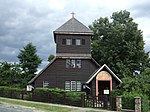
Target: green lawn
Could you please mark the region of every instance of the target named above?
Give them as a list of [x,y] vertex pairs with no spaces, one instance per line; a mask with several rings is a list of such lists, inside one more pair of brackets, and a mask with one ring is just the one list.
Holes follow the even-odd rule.
[[34,107],[35,109],[40,110],[46,112],[70,112],[71,110],[71,109],[66,107],[52,106],[47,104],[43,104],[39,103],[40,104],[37,103],[27,102],[16,100],[6,99],[0,98],[0,103],[6,103],[18,105],[30,107]]
[[10,104],[23,106],[27,107],[31,107],[32,108],[33,106],[33,109],[38,110],[41,112],[74,112],[79,109],[80,110],[85,110],[87,112],[111,112],[109,111],[103,110],[99,110],[84,108],[78,108],[62,105],[57,105],[57,106],[53,104],[43,103],[39,102],[35,102],[22,100],[12,99],[0,97],[0,104],[4,104],[5,103]]

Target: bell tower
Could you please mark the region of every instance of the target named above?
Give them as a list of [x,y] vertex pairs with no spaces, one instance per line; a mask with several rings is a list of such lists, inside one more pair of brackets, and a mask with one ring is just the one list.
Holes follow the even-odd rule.
[[54,38],[56,45],[56,57],[74,57],[87,58],[91,58],[91,37],[93,36],[93,32],[88,28],[80,22],[74,17],[74,13],[70,13],[72,14],[72,18],[65,23],[53,32],[54,34]]

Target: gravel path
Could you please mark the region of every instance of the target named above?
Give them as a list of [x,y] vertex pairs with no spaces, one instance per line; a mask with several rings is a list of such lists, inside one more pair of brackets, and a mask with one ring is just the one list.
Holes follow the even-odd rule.
[[38,110],[34,109],[35,108],[21,106],[15,105],[4,103],[0,103],[0,112],[40,112]]

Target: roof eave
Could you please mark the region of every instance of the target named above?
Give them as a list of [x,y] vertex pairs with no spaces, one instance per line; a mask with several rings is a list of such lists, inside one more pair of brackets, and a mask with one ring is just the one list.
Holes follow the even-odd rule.
[[96,71],[90,79],[86,82],[87,84],[91,82],[92,81],[95,76],[96,78],[97,73],[98,74],[105,66],[107,70],[113,75],[115,79],[121,83],[123,82],[112,72],[112,70],[105,64],[101,67],[100,68],[100,69]]
[[89,35],[93,36],[94,35],[93,32],[78,32],[66,31],[54,31],[53,33],[55,34],[53,35],[58,34],[72,34],[85,35]]

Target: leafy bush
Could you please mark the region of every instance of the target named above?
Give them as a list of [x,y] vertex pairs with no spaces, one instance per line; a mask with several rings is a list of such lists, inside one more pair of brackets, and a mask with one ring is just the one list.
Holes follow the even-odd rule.
[[17,88],[13,88],[5,86],[0,86],[0,96],[5,97],[12,98],[21,99],[21,95],[24,90],[22,89]]
[[77,92],[67,91],[57,88],[53,89],[45,88],[38,88],[34,90],[33,93],[33,100],[36,101],[49,102],[51,103],[64,104],[78,106],[82,106],[82,101],[81,103],[82,97],[82,95],[85,93],[81,92]]
[[135,97],[141,97],[142,105],[142,112],[148,112],[149,108],[148,100],[148,96],[141,93],[133,92],[123,92],[120,90],[113,90],[111,94],[111,96],[122,96],[122,105],[123,109],[130,109],[134,110],[135,106]]
[[71,105],[76,106],[82,106],[82,95],[84,95],[84,93],[82,92],[78,92],[66,91],[62,89],[54,88],[55,89],[43,88],[37,88],[32,91],[34,92],[27,92],[25,89],[13,88],[8,87],[0,86],[0,96],[4,97],[13,98],[29,100],[44,102],[52,103],[63,104]]

